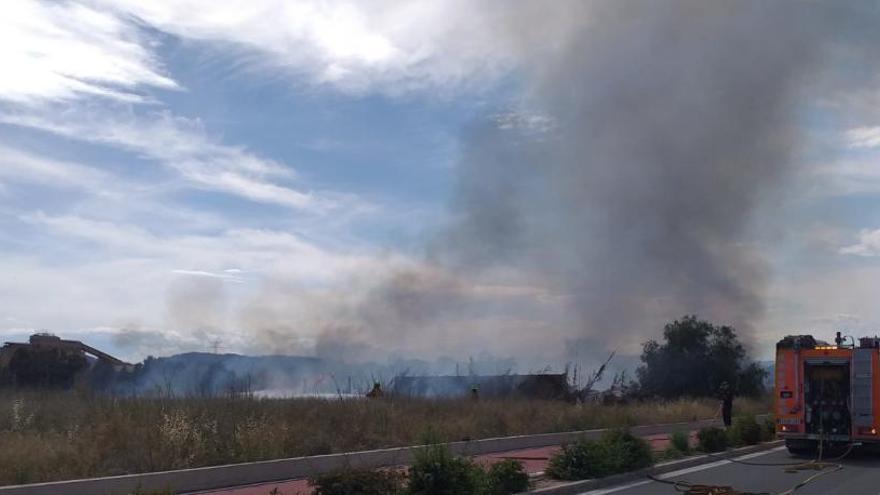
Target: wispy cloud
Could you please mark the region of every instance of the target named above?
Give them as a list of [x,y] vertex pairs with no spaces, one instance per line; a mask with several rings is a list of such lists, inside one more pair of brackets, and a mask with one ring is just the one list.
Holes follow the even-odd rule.
[[862,229],[858,235],[858,242],[852,245],[843,247],[839,249],[839,253],[867,257],[873,257],[880,256],[880,229],[873,230],[869,229]]
[[[497,40],[505,34],[503,17],[522,15],[538,4],[524,5],[517,9],[494,8],[459,0],[447,2],[420,1],[359,3],[347,2],[264,0],[213,2],[205,0],[179,0],[175,1],[101,0],[108,8],[122,15],[135,17],[147,25],[182,38],[236,47],[249,53],[247,66],[269,69],[277,73],[289,73],[320,84],[329,84],[345,91],[373,90],[385,93],[400,93],[415,89],[459,87],[492,80],[507,72],[515,65],[517,56],[515,47]],[[540,31],[540,19],[530,15],[529,28]],[[549,12],[545,5],[540,12]]]
[[0,99],[23,104],[39,104],[46,101],[75,99],[86,96],[95,96],[133,102],[148,100],[138,89],[147,87],[178,89],[178,84],[164,73],[141,29],[134,24],[106,11],[71,2],[54,2],[35,0],[8,0],[3,2],[3,13],[0,17],[0,65],[4,74],[0,79]]
[[297,178],[293,168],[270,159],[261,157],[241,147],[222,144],[211,138],[204,129],[200,120],[175,116],[169,112],[152,112],[145,115],[132,112],[114,112],[106,110],[72,108],[65,111],[12,111],[0,112],[0,123],[40,130],[73,139],[117,147],[156,161],[177,172],[193,186],[235,195],[254,201],[279,205],[311,212],[326,212],[344,204],[350,206],[356,199],[340,194],[325,194],[297,189],[289,184]]
[[874,148],[880,147],[880,126],[875,126],[871,127],[860,127],[847,130],[845,134],[846,143],[849,148],[859,149]]
[[173,269],[172,273],[180,275],[213,278],[235,283],[243,283],[242,278],[230,273],[225,270],[221,272],[215,272],[203,270],[181,269]]
[[62,188],[82,188],[96,190],[102,187],[108,180],[107,174],[93,167],[69,161],[52,159],[30,151],[0,143],[0,177],[13,183],[37,183]]
[[256,276],[272,275],[310,283],[326,283],[336,280],[341,273],[371,265],[375,258],[368,253],[346,253],[317,245],[291,232],[267,229],[245,228],[228,228],[216,234],[178,234],[160,235],[140,226],[74,215],[53,215],[42,212],[21,214],[19,219],[25,223],[45,229],[48,233],[61,239],[77,239],[91,243],[90,253],[99,252],[110,258],[135,258],[150,259],[170,273],[203,274],[207,273],[241,278],[242,272],[229,266],[242,266]]

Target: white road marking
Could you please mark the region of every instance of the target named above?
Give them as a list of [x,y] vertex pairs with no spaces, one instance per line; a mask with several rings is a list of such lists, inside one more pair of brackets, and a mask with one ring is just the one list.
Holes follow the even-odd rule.
[[[667,473],[657,476],[660,479],[668,479],[714,468],[733,463],[733,460],[721,460],[715,462],[704,464]],[[618,486],[604,489],[593,490],[588,492],[583,492],[578,495],[604,495],[621,491],[653,483],[651,480],[644,480]],[[745,460],[759,457],[780,451],[785,449],[784,445],[765,451],[753,453],[734,458],[734,460]]]

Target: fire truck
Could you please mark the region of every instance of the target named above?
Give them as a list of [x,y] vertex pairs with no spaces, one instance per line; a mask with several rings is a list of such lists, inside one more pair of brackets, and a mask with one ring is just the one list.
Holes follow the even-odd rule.
[[880,443],[880,337],[861,337],[857,344],[852,337],[843,337],[838,331],[833,345],[808,335],[787,336],[777,343],[775,371],[775,409],[777,434],[784,439],[789,451],[796,454],[806,454],[815,450],[820,441],[826,444],[869,443]]

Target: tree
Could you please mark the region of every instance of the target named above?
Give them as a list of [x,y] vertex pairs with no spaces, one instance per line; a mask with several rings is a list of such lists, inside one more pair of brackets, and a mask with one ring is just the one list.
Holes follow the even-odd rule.
[[727,381],[739,395],[755,396],[763,392],[763,379],[766,372],[749,360],[745,349],[738,339],[735,329],[729,326],[716,326],[691,314],[664,326],[663,344],[651,339],[644,343],[641,357],[642,365],[637,370],[637,375],[640,395],[670,398],[689,396],[715,396],[721,383]]

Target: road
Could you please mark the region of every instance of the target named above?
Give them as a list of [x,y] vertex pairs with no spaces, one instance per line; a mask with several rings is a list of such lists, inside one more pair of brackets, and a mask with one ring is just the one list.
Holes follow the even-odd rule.
[[[753,466],[727,461],[719,461],[667,474],[660,477],[665,480],[681,480],[692,483],[730,486],[740,492],[776,495],[786,492],[799,482],[817,474],[815,470],[787,473],[782,466]],[[844,465],[842,470],[824,475],[796,491],[796,495],[880,495],[880,454],[855,450],[838,464]],[[582,495],[674,495],[681,493],[673,486],[649,480],[643,480],[619,486],[586,492]],[[755,463],[776,463],[801,462],[807,460],[790,456],[783,446],[769,451],[743,456],[737,459]]]
[[[185,495],[266,495],[276,489],[279,494],[288,495],[309,495],[314,492],[303,478],[282,481],[262,483],[252,485],[202,491],[198,492],[192,492]],[[504,459],[515,459],[521,462],[525,470],[530,473],[536,473],[544,470],[551,456],[559,450],[558,446],[546,447],[500,452],[475,457],[478,462],[486,464],[491,464]],[[644,437],[650,443],[655,451],[661,451],[669,445],[669,437],[666,433]],[[692,438],[692,444],[696,441]]]

